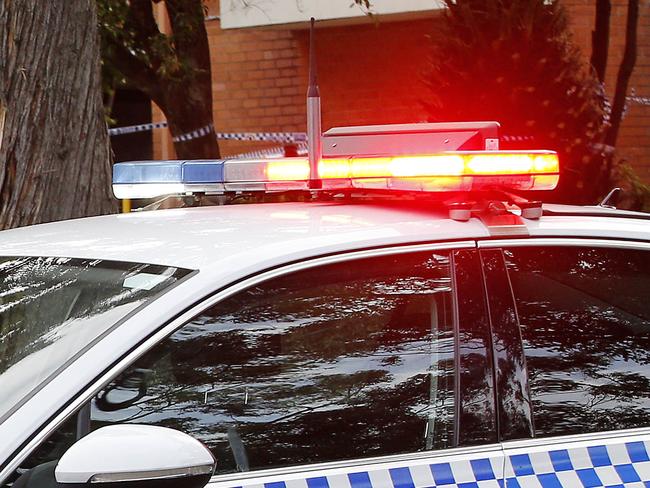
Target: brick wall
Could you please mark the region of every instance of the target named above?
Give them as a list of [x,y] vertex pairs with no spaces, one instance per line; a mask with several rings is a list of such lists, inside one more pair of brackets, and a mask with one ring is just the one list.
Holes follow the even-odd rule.
[[[631,102],[628,106],[619,134],[618,143],[619,155],[629,161],[644,180],[650,184],[650,106]],[[629,85],[628,96],[633,88],[638,96],[650,97],[650,0],[640,0],[640,14],[638,27],[637,58],[634,70]],[[610,29],[609,53],[605,84],[607,95],[613,97],[617,74],[623,56],[627,10],[627,0],[611,0],[612,6]],[[574,38],[588,60],[591,54],[591,34],[595,19],[595,0],[564,0],[564,4],[569,12]]]
[[[306,53],[304,32],[275,29],[222,30],[218,19],[206,23],[210,43],[214,117],[215,131],[222,132],[304,131],[305,127]],[[274,144],[256,143],[237,141],[219,141],[223,156],[274,146]],[[156,155],[173,157],[173,148],[167,131],[159,131]],[[209,15],[218,14],[218,2],[209,2]],[[153,116],[163,118],[159,112]]]
[[[420,76],[428,55],[427,34],[436,21],[432,17],[410,21],[369,23],[360,25],[318,28],[317,51],[319,79],[323,108],[323,129],[338,125],[356,125],[423,121],[426,117],[419,102],[425,95]],[[260,29],[222,30],[218,21],[208,21],[207,26],[211,49],[214,103],[214,118],[217,131],[305,131],[305,95],[307,82],[308,32],[304,29],[289,30],[276,28]],[[619,153],[631,162],[645,181],[650,181],[650,107],[632,103],[628,108],[619,138]],[[641,0],[637,62],[630,85],[641,96],[650,96],[650,0]],[[608,94],[612,94],[624,44],[627,0],[612,0],[611,38],[606,87]],[[591,35],[595,14],[594,0],[563,0],[569,12],[574,38],[588,60],[591,50]],[[156,157],[173,157],[173,149],[169,135],[164,131],[157,131],[154,140]],[[224,155],[262,148],[264,144],[222,140],[220,144]],[[209,15],[218,14],[218,0],[211,0]],[[162,119],[160,112],[154,110],[154,120]]]

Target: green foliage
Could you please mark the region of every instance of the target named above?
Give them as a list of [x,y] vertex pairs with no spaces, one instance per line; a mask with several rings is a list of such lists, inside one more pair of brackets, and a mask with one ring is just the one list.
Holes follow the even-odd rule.
[[473,120],[496,120],[502,123],[502,134],[533,136],[535,147],[558,150],[564,168],[560,184],[563,199],[574,201],[595,199],[594,171],[599,172],[603,158],[594,152],[594,143],[599,141],[603,127],[603,102],[598,83],[588,70],[572,40],[568,29],[566,12],[557,1],[533,0],[445,0],[448,8],[435,21],[435,29],[432,34],[432,55],[425,81],[430,89],[431,97],[425,102],[431,121]]
[[[127,87],[141,91],[149,97],[163,112],[173,135],[184,134],[213,122],[210,55],[205,19],[206,8],[202,0],[96,0],[102,51],[103,81],[106,111],[109,115],[115,88]],[[212,133],[195,139],[175,141],[176,156],[180,158],[218,158],[220,154],[218,144]],[[155,3],[162,7],[154,16]]]
[[618,162],[615,166],[615,173],[614,177],[617,185],[621,187],[623,192],[622,200],[617,203],[617,207],[634,210],[650,212],[650,186],[642,181],[631,166],[624,160]]
[[183,3],[183,8],[174,9],[175,2],[166,2],[168,12],[173,18],[173,28],[169,34],[161,32],[153,16],[151,0],[96,0],[102,51],[102,65],[104,85],[104,93],[110,97],[115,88],[129,86],[148,92],[153,90],[142,81],[146,78],[133,76],[133,71],[139,69],[143,75],[150,74],[149,81],[181,85],[193,79],[201,69],[187,53],[185,48],[194,41],[195,36],[200,35],[199,26],[203,25],[205,8],[200,0],[196,0]]

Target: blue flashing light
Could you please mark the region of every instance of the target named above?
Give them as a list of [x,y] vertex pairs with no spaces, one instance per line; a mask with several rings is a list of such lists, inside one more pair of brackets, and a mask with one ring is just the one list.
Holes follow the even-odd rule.
[[117,163],[113,166],[113,184],[147,184],[172,183],[195,184],[212,184],[224,182],[224,161],[212,160],[194,160],[190,161],[140,161]]
[[117,163],[113,166],[113,191],[116,198],[152,198],[165,195],[189,193],[198,191],[207,192],[224,190],[224,160],[199,160],[179,161],[137,161]]
[[186,184],[207,184],[224,183],[224,161],[204,160],[185,161],[182,166],[182,182]]
[[113,165],[113,184],[140,184],[163,183],[182,183],[182,161],[136,161],[132,162],[118,163]]

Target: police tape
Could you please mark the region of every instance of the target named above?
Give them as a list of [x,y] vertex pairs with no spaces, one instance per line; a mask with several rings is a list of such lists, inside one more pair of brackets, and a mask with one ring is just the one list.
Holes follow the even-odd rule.
[[[286,146],[276,146],[269,148],[263,149],[227,156],[228,159],[254,159],[277,158],[288,156]],[[300,142],[295,145],[295,151],[293,156],[307,156],[307,146],[306,142]]]
[[153,129],[166,128],[168,125],[166,121],[161,121],[163,122],[150,123],[134,125],[115,128],[110,128],[108,131],[110,136],[134,133],[153,130]]
[[205,126],[172,138],[173,142],[183,142],[203,137],[212,133],[214,133],[214,128],[212,123],[210,123]]
[[650,97],[646,97],[638,96],[634,94],[631,94],[633,95],[627,97],[627,101],[641,105],[648,106],[650,106]]
[[[292,143],[306,142],[308,136],[303,132],[236,132],[228,133],[214,132],[214,128],[212,124],[208,125],[180,135],[173,138],[173,142],[183,142],[203,137],[211,133],[218,139],[231,140]],[[113,136],[126,134],[130,134],[168,127],[168,123],[165,121],[152,123],[140,124],[109,129],[109,135]]]

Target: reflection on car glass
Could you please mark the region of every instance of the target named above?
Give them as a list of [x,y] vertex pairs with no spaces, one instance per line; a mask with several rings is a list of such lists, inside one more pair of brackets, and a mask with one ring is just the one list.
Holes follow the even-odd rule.
[[[11,409],[16,409],[29,394],[35,392],[67,362],[80,353],[105,332],[130,313],[188,274],[188,270],[154,265],[97,260],[44,257],[0,257],[0,392],[0,424]],[[125,287],[124,283],[143,275],[152,277],[146,287]]]
[[534,412],[536,435],[543,436],[602,431],[647,426],[650,422],[650,262],[647,251],[610,249],[560,248],[518,248],[507,251],[511,279],[524,341]]
[[445,254],[422,254],[368,259],[354,263],[337,264],[300,272],[266,282],[215,305],[169,337],[98,395],[93,406],[93,428],[113,422],[149,423],[177,428],[205,442],[217,458],[218,472],[223,473],[451,447],[454,438],[453,321],[449,259]]

